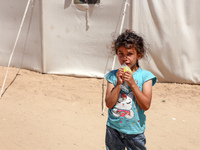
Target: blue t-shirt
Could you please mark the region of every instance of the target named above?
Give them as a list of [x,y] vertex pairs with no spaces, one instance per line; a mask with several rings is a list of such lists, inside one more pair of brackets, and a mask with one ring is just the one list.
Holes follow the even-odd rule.
[[[117,102],[113,108],[108,110],[108,117],[107,124],[108,126],[117,130],[123,133],[130,134],[139,134],[144,132],[146,127],[145,122],[146,124],[146,115],[143,113],[145,112],[137,103],[130,87],[127,87],[128,91],[126,90],[121,90]],[[156,82],[156,78],[151,72],[138,68],[136,72],[133,73],[133,77],[137,85],[142,92],[143,85],[145,82],[152,79],[152,87]],[[116,86],[117,82],[117,79],[116,74],[118,70],[114,70],[105,75],[106,80]]]

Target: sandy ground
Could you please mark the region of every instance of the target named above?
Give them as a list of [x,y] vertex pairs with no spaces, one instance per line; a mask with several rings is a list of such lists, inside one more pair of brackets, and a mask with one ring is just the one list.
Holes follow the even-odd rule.
[[[105,110],[105,114],[103,117],[101,104],[102,100],[102,79],[90,78],[79,78],[64,76],[42,74],[27,70],[14,68],[10,68],[5,88],[7,88],[0,100],[0,150],[105,150],[105,146],[104,142],[105,136],[105,128],[107,117],[107,107]],[[147,128],[145,133],[147,140],[147,146],[148,150],[196,150],[200,149],[200,85],[157,83],[153,88],[153,98],[151,108],[146,112],[147,118]],[[6,70],[6,67],[0,67],[0,89],[2,86]]]

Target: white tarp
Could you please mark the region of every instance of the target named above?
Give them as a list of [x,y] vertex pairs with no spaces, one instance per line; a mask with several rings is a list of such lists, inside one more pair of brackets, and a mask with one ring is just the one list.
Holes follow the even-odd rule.
[[[35,0],[37,1],[33,1],[29,7],[25,20],[24,24],[22,28],[20,36],[14,53],[11,66],[12,65],[13,66],[26,68],[39,71],[42,71],[42,37],[41,20],[42,16],[41,9],[41,5],[39,0]],[[25,9],[27,2],[27,0],[0,0],[0,65],[3,66],[7,66],[18,32],[22,19]]]
[[143,0],[139,1],[139,0],[134,3],[133,7],[134,13],[133,17],[134,29],[140,33],[143,33],[146,37],[147,42],[150,44],[151,54],[152,58],[150,62],[146,61],[141,65],[146,69],[151,68],[151,69],[159,79],[160,81],[165,82],[197,83],[200,84],[200,41],[200,32],[199,28],[200,24],[200,8],[199,10],[200,0],[158,0],[160,1],[154,0]]
[[[100,4],[74,4],[74,0],[32,0],[28,10],[27,14],[17,46],[14,53],[11,66],[20,67],[38,71],[45,73],[95,77],[102,77],[111,69],[114,55],[110,55],[111,51],[109,48],[112,40],[112,36],[115,31],[119,32],[124,4],[125,0],[100,0]],[[158,78],[159,82],[170,82],[191,83],[200,84],[200,59],[197,58],[200,54],[198,51],[200,47],[200,34],[198,28],[200,24],[200,11],[198,8],[200,1],[196,0],[140,0],[127,0],[130,4],[127,8],[123,29],[131,28],[144,37],[149,47],[149,57],[140,61],[140,67],[152,71]],[[6,67],[16,38],[27,1],[28,0],[0,0],[0,36],[1,40],[0,45],[0,65]],[[117,60],[115,68],[119,67]]]

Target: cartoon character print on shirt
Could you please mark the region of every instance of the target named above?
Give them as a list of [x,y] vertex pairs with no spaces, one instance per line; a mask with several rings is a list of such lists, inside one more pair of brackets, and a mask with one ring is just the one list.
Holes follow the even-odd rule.
[[120,94],[117,102],[114,109],[113,110],[113,115],[117,117],[126,117],[128,119],[132,119],[134,117],[134,113],[132,109],[133,103],[132,98],[133,100],[133,92],[130,92],[128,95],[124,93]]

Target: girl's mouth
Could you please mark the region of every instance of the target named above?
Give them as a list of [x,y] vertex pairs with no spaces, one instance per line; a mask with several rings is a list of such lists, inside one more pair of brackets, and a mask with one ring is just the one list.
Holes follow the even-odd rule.
[[125,63],[129,68],[130,66],[129,67],[130,64],[129,63]]

